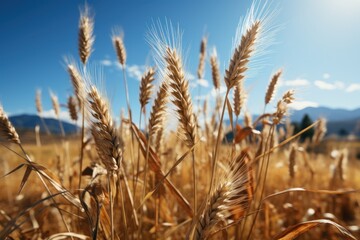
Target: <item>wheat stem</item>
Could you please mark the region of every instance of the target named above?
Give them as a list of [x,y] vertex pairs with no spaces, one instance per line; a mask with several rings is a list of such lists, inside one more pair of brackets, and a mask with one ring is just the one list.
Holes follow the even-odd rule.
[[228,97],[230,89],[228,88],[225,95],[225,100],[224,100],[221,114],[219,123],[219,127],[217,135],[217,139],[216,139],[214,151],[213,150],[212,165],[211,178],[209,190],[209,194],[211,193],[213,186],[215,176],[216,172],[217,164],[217,157],[220,140],[222,128],[222,124],[224,116],[226,105],[226,100]]

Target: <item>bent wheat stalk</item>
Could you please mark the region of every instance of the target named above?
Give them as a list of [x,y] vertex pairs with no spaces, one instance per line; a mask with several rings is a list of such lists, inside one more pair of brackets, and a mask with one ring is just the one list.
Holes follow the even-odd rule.
[[218,229],[221,222],[222,224],[221,229],[226,229],[229,220],[238,220],[243,218],[244,214],[247,210],[249,202],[252,197],[252,181],[250,173],[251,170],[245,160],[247,155],[244,151],[240,155],[230,162],[226,170],[225,174],[221,177],[217,186],[211,194],[207,202],[203,211],[195,225],[194,239],[205,239],[212,235]]
[[[107,104],[99,94],[95,86],[91,86],[88,96],[88,101],[92,118],[90,123],[91,125],[91,132],[95,142],[97,151],[100,158],[108,173],[108,188],[110,196],[110,209],[111,231],[111,239],[114,239],[114,223],[113,202],[115,194],[114,190],[116,189],[114,183],[116,179],[119,167],[122,164],[123,156],[122,148],[123,142],[116,129]],[[123,209],[122,210],[125,224],[126,222],[124,204],[122,204]],[[127,229],[126,224],[124,229]]]

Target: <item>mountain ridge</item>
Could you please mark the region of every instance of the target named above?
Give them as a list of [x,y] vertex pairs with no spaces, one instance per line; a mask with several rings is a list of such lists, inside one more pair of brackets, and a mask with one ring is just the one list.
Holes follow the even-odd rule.
[[[15,128],[19,131],[34,130],[35,126],[40,126],[40,131],[41,133],[45,133],[45,128],[41,119],[38,115],[32,114],[28,114],[24,113],[24,114],[13,115],[9,116],[9,119]],[[61,132],[58,120],[53,118],[43,118],[44,121],[49,130],[52,134],[61,134]],[[76,125],[63,120],[59,120],[63,126],[66,135],[67,134],[72,134],[77,132],[78,128]]]

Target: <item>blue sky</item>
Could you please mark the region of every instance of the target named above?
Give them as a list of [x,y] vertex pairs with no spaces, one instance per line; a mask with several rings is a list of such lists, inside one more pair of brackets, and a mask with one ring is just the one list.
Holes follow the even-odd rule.
[[[280,9],[276,22],[283,27],[276,37],[276,44],[270,47],[270,51],[254,69],[250,71],[245,83],[246,89],[250,92],[246,108],[253,113],[260,113],[263,109],[264,96],[270,76],[279,68],[283,68],[284,72],[281,85],[278,90],[278,97],[289,88],[296,89],[296,97],[298,101],[293,107],[298,108],[306,106],[322,106],[352,109],[360,107],[360,0],[295,0],[291,1],[279,0],[272,6]],[[117,26],[124,30],[128,69],[127,73],[134,118],[138,119],[139,105],[138,100],[139,76],[144,70],[145,65],[153,65],[149,44],[145,41],[145,36],[153,20],[169,19],[183,30],[183,44],[187,71],[196,77],[200,42],[205,33],[208,37],[208,46],[217,48],[222,75],[231,57],[232,42],[240,17],[245,15],[247,8],[252,4],[250,0],[205,1],[127,0],[117,1],[113,0],[94,1],[88,0],[95,19],[95,50],[91,56],[89,68],[96,72],[102,71],[103,79],[97,80],[106,87],[108,96],[112,99],[113,113],[118,116],[121,108],[125,108],[122,74],[116,64],[116,57],[111,40],[112,29]],[[26,113],[35,113],[35,90],[41,88],[43,106],[48,116],[52,115],[49,91],[56,93],[62,104],[73,91],[65,68],[64,57],[72,56],[78,60],[77,40],[79,9],[85,1],[66,0],[62,1],[48,0],[1,0],[0,5],[0,82],[0,101],[6,111],[11,114]],[[205,78],[210,86],[202,88],[201,93],[211,98],[212,83],[209,64],[207,60]],[[191,79],[193,97],[199,92],[196,78]],[[67,117],[67,112],[64,108],[63,116]]]

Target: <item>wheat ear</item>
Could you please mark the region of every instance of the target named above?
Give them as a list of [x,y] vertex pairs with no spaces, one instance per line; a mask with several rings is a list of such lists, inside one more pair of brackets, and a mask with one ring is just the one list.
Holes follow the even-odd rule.
[[7,115],[4,111],[2,106],[0,104],[0,130],[2,135],[12,142],[20,145],[20,139],[18,134],[12,124],[9,120]]
[[76,65],[72,63],[71,63],[67,65],[67,70],[69,74],[73,87],[75,95],[77,98],[80,107],[81,106],[82,106],[84,99],[85,95],[84,88],[84,81]]
[[282,70],[278,70],[272,77],[267,89],[265,97],[265,105],[269,103],[272,99],[275,93],[275,90],[279,79],[282,73]]
[[35,100],[36,106],[37,111],[40,116],[42,115],[43,109],[41,99],[41,90],[38,89],[36,92],[36,96]]
[[[85,94],[85,84],[82,75],[81,75],[77,66],[74,62],[70,62],[67,66],[67,70],[68,72],[73,86],[74,92],[78,102],[79,109],[81,112],[81,143],[79,165],[79,172],[82,172],[83,159],[84,153],[84,146],[85,124],[85,110],[84,101],[86,97]],[[80,174],[79,180],[78,187],[80,190],[82,176]]]
[[168,85],[167,81],[163,81],[158,91],[150,114],[149,123],[149,131],[151,134],[155,134],[162,127],[163,123],[164,116],[166,111],[166,105],[168,102]]
[[243,107],[245,103],[246,97],[246,93],[244,89],[242,81],[237,85],[235,86],[234,91],[234,112],[237,118],[240,114],[241,110]]
[[205,66],[206,53],[207,37],[203,37],[201,42],[200,47],[199,63],[197,71],[197,75],[199,79],[202,79],[204,74]]
[[295,99],[294,96],[295,91],[293,90],[287,90],[289,91],[285,92],[282,98],[285,103],[289,104],[293,103]]
[[[166,48],[165,59],[166,63],[167,75],[170,80],[170,84],[172,99],[173,104],[175,105],[180,124],[185,136],[185,142],[188,147],[194,147],[196,140],[196,124],[193,113],[191,97],[190,96],[188,82],[185,78],[182,61],[176,50],[177,49],[171,49],[168,47]],[[195,169],[195,154],[193,149],[192,154],[193,176],[193,186],[194,208],[195,213],[197,209],[196,170]]]
[[315,131],[312,141],[313,139],[314,144],[318,144],[324,137],[325,136],[327,131],[327,126],[326,128],[327,123],[325,118],[320,118],[318,123],[315,129]]
[[217,186],[211,194],[201,215],[195,227],[195,239],[205,239],[218,230],[219,224],[222,223],[222,228],[226,228],[229,220],[236,218],[237,219],[242,219],[252,197],[252,190],[249,189],[252,180],[249,174],[251,170],[245,160],[246,154],[242,153],[232,161],[223,177],[221,177]]
[[53,109],[57,118],[59,118],[60,114],[60,107],[59,103],[58,98],[54,93],[50,92],[51,100],[52,101]]
[[153,87],[152,82],[156,79],[154,78],[155,72],[153,68],[149,68],[143,75],[141,79],[140,90],[139,98],[141,109],[144,113],[145,111],[145,107],[148,102],[149,102]]
[[78,43],[79,55],[82,62],[85,65],[89,57],[93,50],[92,47],[94,42],[93,29],[93,24],[94,26],[93,20],[90,16],[89,13],[89,9],[87,5],[85,5],[84,9],[81,13],[79,24]]
[[216,49],[214,48],[212,55],[210,57],[211,72],[212,74],[213,85],[215,89],[219,89],[221,84],[220,81],[220,73],[218,59]]
[[58,120],[60,129],[61,131],[62,136],[65,136],[65,132],[61,121],[60,118],[60,105],[58,99],[58,98],[54,93],[50,92],[51,99],[53,107],[53,109]]
[[114,45],[117,55],[119,63],[123,66],[125,66],[126,62],[126,56],[127,58],[125,46],[124,45],[123,38],[120,34],[118,35],[114,35],[113,37],[113,41]]
[[248,62],[254,51],[254,48],[259,30],[260,26],[260,21],[255,21],[241,38],[241,42],[235,50],[232,57],[228,68],[225,72],[225,76],[224,79],[228,89],[230,89],[238,84],[238,82],[245,78],[244,72],[247,70],[247,66]]
[[261,20],[252,21],[252,14],[250,14],[246,22],[251,21],[251,25],[246,30],[241,37],[241,41],[235,49],[228,68],[225,72],[224,78],[227,88],[220,118],[220,122],[216,141],[215,146],[213,151],[212,164],[211,178],[209,192],[211,192],[213,185],[217,167],[217,157],[219,145],[222,126],[222,122],[224,117],[225,109],[227,100],[230,90],[246,77],[244,74],[247,69],[247,65],[254,52],[260,30]]
[[173,104],[176,106],[176,109],[180,123],[182,129],[185,134],[185,141],[188,147],[192,147],[195,143],[196,136],[196,132],[195,128],[196,126],[193,114],[191,97],[190,96],[188,82],[185,78],[182,62],[176,50],[177,49],[173,49],[167,48],[165,58],[167,65],[166,67],[168,71],[167,72],[170,83],[169,85],[171,89],[172,99]]
[[67,107],[68,105],[69,114],[71,118],[73,121],[77,121],[78,119],[77,110],[77,106],[76,101],[73,96],[69,96],[68,98]]
[[292,145],[290,152],[289,159],[289,175],[291,179],[294,179],[295,177],[295,172],[296,158],[296,154],[297,150],[295,145]]
[[104,165],[108,171],[113,171],[117,170],[122,161],[123,155],[122,149],[123,145],[123,141],[117,133],[117,131],[111,116],[107,102],[102,98],[98,92],[97,88],[95,86],[91,86],[91,88],[88,94],[88,102],[90,107],[90,111],[92,116],[91,121],[91,132],[93,137],[95,141],[96,147],[99,157]]

